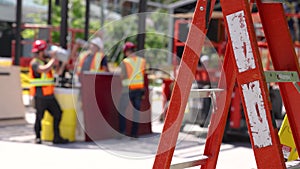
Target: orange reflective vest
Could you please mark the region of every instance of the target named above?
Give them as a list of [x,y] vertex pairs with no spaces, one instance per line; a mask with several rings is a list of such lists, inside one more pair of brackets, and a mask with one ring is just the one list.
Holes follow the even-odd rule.
[[130,90],[140,89],[144,88],[144,73],[146,64],[146,60],[143,58],[135,56],[131,57],[129,57],[124,59],[123,62],[124,62],[128,78],[122,80],[122,85],[124,86],[128,86]]
[[[104,70],[101,66],[102,59],[104,58],[104,53],[100,52],[97,52],[94,56],[92,60],[92,62],[90,66],[90,70],[88,71],[97,72],[103,72]],[[80,73],[83,66],[85,60],[89,54],[89,53],[87,50],[86,52],[82,52],[79,57],[79,63],[77,67],[77,71],[78,75]]]
[[[36,92],[36,87],[40,87],[42,88],[42,92],[44,96],[50,95],[54,94],[54,80],[52,71],[48,71],[47,73],[41,73],[41,77],[39,78],[34,77],[34,73],[31,65],[30,64],[29,71],[30,83],[31,87],[30,88],[30,94],[31,96],[35,96]],[[39,62],[42,65],[44,65],[44,62],[40,60],[35,58],[35,61]]]

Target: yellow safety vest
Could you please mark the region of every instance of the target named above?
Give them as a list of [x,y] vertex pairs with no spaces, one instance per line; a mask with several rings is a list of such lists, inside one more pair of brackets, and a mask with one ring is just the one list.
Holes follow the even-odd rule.
[[[101,64],[103,57],[104,59],[104,53],[100,52],[97,52],[94,56],[92,60],[92,62],[90,66],[90,70],[88,71],[95,72],[101,72],[105,71],[101,68]],[[87,51],[83,52],[82,53],[79,57],[79,64],[77,68],[77,72],[78,74],[80,73],[83,66],[85,60],[90,53]]]
[[[39,78],[34,77],[33,68],[32,70],[32,65],[30,65],[29,72],[30,82],[29,80],[30,86],[30,94],[31,96],[35,96],[36,91],[36,87],[41,87],[42,89],[43,95],[45,96],[54,94],[54,80],[53,76],[52,71],[48,71],[47,73],[41,73],[41,77]],[[35,61],[39,62],[42,65],[44,65],[44,62],[39,59],[35,58]]]
[[132,57],[129,57],[124,59],[123,62],[124,62],[128,78],[122,80],[122,85],[124,86],[128,86],[130,90],[140,89],[144,88],[144,71],[146,63],[145,59],[136,56]]

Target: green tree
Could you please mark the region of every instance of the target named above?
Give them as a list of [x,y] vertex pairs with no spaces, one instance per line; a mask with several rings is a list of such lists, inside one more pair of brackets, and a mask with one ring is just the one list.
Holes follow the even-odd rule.
[[[167,57],[168,55],[166,51],[169,39],[168,34],[168,25],[169,17],[166,13],[161,13],[161,9],[157,11],[152,13],[147,14],[147,20],[145,44],[145,56],[148,62],[152,66],[164,63],[167,61]],[[138,26],[138,15],[134,14],[135,15],[129,15],[119,20],[112,22],[107,22],[104,27],[104,36],[105,46],[106,52],[111,60],[111,61],[119,63],[123,59],[122,46],[126,41],[131,41],[137,43],[136,38],[137,40]]]
[[[104,32],[103,37],[105,44],[105,52],[108,56],[108,60],[115,62],[120,62],[123,57],[122,50],[122,46],[125,41],[131,41],[136,43],[136,40],[138,25],[137,15],[132,15],[121,18],[121,20],[113,21],[108,21],[106,20],[103,28],[100,28],[100,19],[96,20],[90,19],[89,30],[100,30]],[[148,61],[152,62],[151,65],[155,65],[160,64],[166,62],[167,52],[161,52],[162,49],[166,51],[169,38],[166,36],[168,33],[168,27],[169,17],[165,15],[166,11],[160,9],[152,13],[147,16],[147,21],[150,21],[154,24],[147,24],[146,29],[146,40],[145,45],[146,53],[146,57]],[[69,0],[69,28],[74,28],[83,29],[85,24],[85,6],[84,1],[80,0]],[[52,26],[59,26],[61,21],[61,8],[59,5],[55,5],[55,1],[52,0]],[[35,23],[42,24],[47,24],[47,17],[33,16]],[[52,36],[53,42],[59,42],[60,33],[58,32],[53,32]],[[37,3],[44,5],[48,5],[48,0],[36,0]],[[83,38],[83,33],[76,35],[76,38]],[[30,33],[26,33],[30,36],[33,35]]]
[[[85,8],[84,1],[80,0],[69,0],[69,10],[68,15],[69,23],[68,27],[71,28],[84,29],[85,21]],[[60,26],[61,20],[61,6],[59,5],[55,5],[55,1],[53,0],[52,0],[52,26],[56,27]],[[41,17],[38,15],[34,15],[33,17],[35,21],[35,23],[42,24],[47,24],[47,18],[43,17]],[[91,30],[95,30],[99,29],[100,21],[94,20],[90,20],[89,29]],[[56,31],[52,33],[52,38],[53,42],[59,42],[60,31]],[[36,3],[38,3],[42,5],[48,5],[48,0],[36,0]],[[83,38],[83,33],[77,33],[75,38]]]

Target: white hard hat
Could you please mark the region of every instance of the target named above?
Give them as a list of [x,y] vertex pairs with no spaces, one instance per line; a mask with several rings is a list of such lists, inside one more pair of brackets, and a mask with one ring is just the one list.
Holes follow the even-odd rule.
[[103,40],[102,42],[101,38],[97,37],[93,39],[89,42],[93,44],[94,44],[101,49],[105,48],[104,47]]
[[208,55],[204,55],[200,57],[200,61],[202,62],[209,61],[209,56]]

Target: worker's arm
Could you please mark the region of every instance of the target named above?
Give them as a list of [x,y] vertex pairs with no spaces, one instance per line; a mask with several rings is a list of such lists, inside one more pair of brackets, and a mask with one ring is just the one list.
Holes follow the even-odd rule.
[[123,79],[127,79],[128,78],[126,68],[124,63],[122,61],[120,64],[121,72],[120,73],[120,77],[123,81]]
[[125,64],[123,63],[125,62],[121,62],[120,65],[121,70],[120,75],[120,76],[122,83],[122,93],[127,93],[129,92],[129,88],[128,85],[123,83],[124,82],[122,81],[127,79],[128,81],[128,78]]
[[46,73],[52,69],[56,60],[56,55],[55,53],[57,52],[52,51],[50,52],[49,53],[51,59],[46,63],[48,64],[42,65],[39,64],[36,70],[38,73]]
[[104,56],[104,57],[101,62],[100,69],[102,69],[106,72],[109,72],[108,64],[107,57],[108,56]]
[[62,65],[61,63],[56,71],[57,76],[58,75],[62,75],[63,74],[67,64],[69,63],[66,62],[62,62]]
[[107,72],[109,72],[108,66],[102,66],[104,71]]
[[76,39],[76,40],[73,46],[70,54],[70,58],[76,58],[77,56],[78,49],[82,48],[86,48],[88,46],[88,42],[82,39]]
[[73,47],[70,54],[70,58],[76,60],[75,58],[77,57],[77,52],[80,47],[80,44],[76,43],[73,45]]

